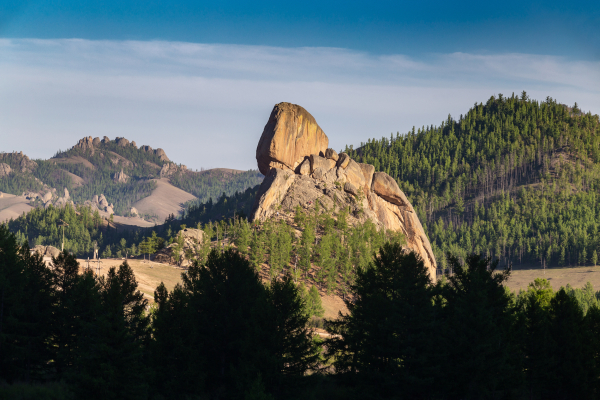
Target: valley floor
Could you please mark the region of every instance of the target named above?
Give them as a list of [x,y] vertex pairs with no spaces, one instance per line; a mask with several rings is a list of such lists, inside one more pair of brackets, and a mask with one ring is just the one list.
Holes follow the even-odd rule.
[[544,270],[539,268],[533,269],[525,269],[513,270],[507,284],[510,289],[517,292],[521,289],[526,290],[529,283],[533,282],[537,278],[543,278],[548,280],[555,291],[559,290],[561,286],[565,287],[568,284],[575,288],[581,288],[589,281],[596,290],[600,289],[600,266],[585,266],[581,267],[549,268]]
[[[554,268],[548,269],[529,269],[513,270],[507,284],[510,289],[517,292],[521,289],[526,290],[529,283],[533,282],[537,278],[545,278],[551,283],[555,291],[568,284],[575,288],[581,288],[589,281],[595,289],[600,289],[600,266],[586,266],[582,267]],[[127,260],[135,273],[138,281],[139,289],[149,301],[153,301],[154,289],[163,281],[170,292],[176,284],[181,281],[181,273],[185,270],[171,265],[136,259]],[[325,318],[336,318],[339,311],[346,313],[347,309],[341,297],[320,292],[325,312]],[[100,275],[105,275],[111,266],[118,267],[125,259],[101,259]],[[87,260],[78,259],[82,268],[87,268]],[[90,266],[96,271],[97,264],[90,262]],[[264,281],[267,274],[261,274]]]

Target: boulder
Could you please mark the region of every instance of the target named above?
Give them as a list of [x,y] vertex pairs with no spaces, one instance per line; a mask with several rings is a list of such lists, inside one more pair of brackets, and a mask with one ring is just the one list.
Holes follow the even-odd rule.
[[47,246],[46,248],[45,255],[48,256],[56,258],[57,257],[60,255],[60,251],[58,248],[51,246]]
[[115,173],[113,178],[114,182],[119,183],[127,183],[129,179],[129,176],[124,173],[122,168],[121,171],[117,173]]
[[132,146],[135,148],[137,148],[137,145],[135,141],[132,141],[131,143],[131,147]]
[[325,173],[331,169],[335,166],[335,162],[332,162],[332,160],[328,160],[325,158],[315,154],[311,154],[309,160],[310,160],[311,172],[314,174],[317,170],[321,170],[321,173]]
[[372,190],[371,189],[371,188],[373,177],[375,170],[374,166],[370,165],[371,164],[358,163],[358,164],[362,171],[365,179],[365,183],[366,191]]
[[106,144],[110,142],[110,139],[106,136],[105,135],[101,141],[101,143]]
[[92,199],[92,203],[95,204],[99,204],[99,199],[98,195],[94,195]]
[[98,203],[101,208],[105,208],[109,206],[109,204],[107,200],[103,194],[101,194],[99,198]]
[[288,103],[280,103],[275,105],[259,141],[256,152],[256,158],[260,172],[266,176],[272,168],[295,170],[305,157],[312,154],[323,155],[328,146],[329,140],[312,115],[300,106]]
[[69,192],[67,188],[64,188],[64,196],[63,196],[65,200],[69,199],[70,197],[70,196]]
[[351,183],[350,182],[346,182],[344,186],[344,191],[351,194],[355,196],[359,195],[358,194],[357,188]]
[[157,148],[154,152],[159,158],[160,160],[165,162],[169,162],[170,160],[167,156],[164,150],[160,148]]
[[362,188],[365,184],[365,178],[361,168],[354,160],[350,160],[346,168],[345,167],[346,180],[357,188]]
[[130,142],[125,138],[121,137],[117,137],[115,140],[115,141],[118,146],[125,147],[129,146]]
[[350,157],[345,153],[340,153],[338,158],[337,165],[337,166],[345,169],[350,161]]
[[45,203],[50,201],[52,199],[53,195],[51,191],[46,192],[42,198],[42,201]]
[[272,206],[280,204],[285,195],[295,179],[295,175],[292,171],[276,168],[272,168],[271,170],[264,179],[257,193],[251,215],[251,220],[263,220],[272,215],[274,211]]
[[10,166],[8,164],[4,163],[0,163],[0,178],[8,176],[11,172],[12,170]]
[[113,207],[109,206],[107,206],[106,209],[106,211],[109,215],[114,214],[114,210]]
[[330,148],[328,148],[325,153],[325,157],[328,159],[331,159],[337,162],[339,158],[339,157],[336,151]]
[[402,192],[394,179],[384,172],[378,172],[373,174],[372,186],[372,190],[382,198],[391,203],[403,207],[410,206],[411,209],[410,203],[403,192]]
[[138,210],[134,207],[133,206],[130,210],[130,213],[135,216],[139,216],[139,214]]
[[300,175],[304,175],[305,176],[310,175],[311,171],[311,164],[310,159],[307,159],[303,161],[299,167],[298,172]]
[[93,146],[98,146],[101,142],[100,138],[96,137],[97,138],[94,138],[92,142],[93,144]]

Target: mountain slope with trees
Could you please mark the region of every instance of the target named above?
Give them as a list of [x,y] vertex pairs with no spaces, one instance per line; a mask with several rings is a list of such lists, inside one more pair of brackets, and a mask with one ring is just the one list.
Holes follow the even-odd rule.
[[219,169],[203,171],[191,171],[184,166],[171,163],[162,149],[153,150],[148,146],[139,146],[123,138],[111,140],[106,137],[103,140],[85,138],[67,151],[59,151],[49,160],[32,160],[20,153],[0,153],[0,162],[9,166],[11,170],[7,176],[0,176],[0,192],[21,195],[25,193],[30,197],[34,206],[40,206],[47,202],[40,199],[49,191],[54,190],[54,199],[62,195],[64,188],[68,190],[71,200],[76,204],[82,204],[96,196],[104,194],[115,215],[127,216],[136,202],[151,195],[156,186],[154,179],[161,178],[168,178],[171,184],[197,197],[203,203],[212,198],[215,201],[223,195],[233,195],[237,190],[241,192],[260,183],[263,177],[256,171],[240,171]]
[[600,240],[600,207],[597,200],[600,188],[600,124],[598,115],[581,112],[576,104],[570,108],[549,98],[542,102],[531,100],[524,91],[520,97],[493,96],[484,104],[478,104],[457,119],[450,117],[439,126],[426,126],[394,137],[370,140],[357,149],[348,146],[345,151],[354,158],[371,164],[395,178],[416,209],[431,241],[438,260],[444,265],[444,253],[449,251],[463,259],[472,251],[493,256],[505,263],[553,266],[597,263]]

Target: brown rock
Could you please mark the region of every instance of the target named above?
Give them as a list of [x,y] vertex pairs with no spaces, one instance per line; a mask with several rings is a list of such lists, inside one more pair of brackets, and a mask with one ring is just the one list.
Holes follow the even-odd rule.
[[337,162],[337,166],[345,169],[348,165],[351,159],[350,158],[346,153],[340,153],[339,156],[339,158]]
[[167,156],[164,150],[160,148],[157,148],[154,152],[159,158],[161,160],[167,162],[171,161],[170,160]]
[[331,159],[337,162],[339,158],[339,157],[336,151],[330,148],[328,148],[325,153],[325,157],[328,159]]
[[344,186],[344,191],[345,191],[355,196],[358,194],[357,188],[351,183],[350,182],[346,182]]
[[0,177],[4,177],[8,176],[11,172],[12,170],[10,166],[8,164],[4,163],[0,163]]
[[310,161],[311,169],[311,173],[313,173],[317,170],[321,168],[322,172],[326,172],[329,170],[329,166],[330,164],[326,158],[320,156],[315,154],[311,154],[309,159]]
[[95,152],[94,145],[94,138],[93,140],[91,136],[80,139],[78,142],[73,148],[76,148],[82,150],[83,152],[87,152],[89,150],[91,153],[91,155],[94,155],[94,150]]
[[45,251],[45,255],[48,256],[53,257],[55,258],[59,256],[60,252],[60,250],[55,247],[51,246],[47,246]]
[[362,170],[358,164],[354,160],[350,160],[345,170],[346,177],[347,181],[354,185],[357,188],[362,188],[365,184],[365,179]]
[[96,146],[100,144],[101,142],[99,138],[97,136],[95,139],[94,137],[92,144],[93,142],[93,146]]
[[255,201],[251,215],[251,220],[264,220],[274,213],[272,206],[279,205],[290,187],[294,181],[296,176],[292,171],[287,171],[277,168],[273,168],[268,174],[263,181],[256,196]]
[[113,178],[113,180],[117,183],[125,183],[128,181],[129,177],[129,176],[124,173],[122,168],[121,171],[115,174]]
[[110,142],[110,139],[106,136],[105,135],[101,141],[101,143],[105,144]]
[[125,138],[121,137],[117,137],[115,140],[116,144],[119,146],[124,147],[129,146],[130,142]]
[[288,103],[280,103],[275,105],[269,119],[264,129],[256,150],[256,157],[260,172],[266,176],[272,168],[289,169],[293,171],[302,161],[304,157],[312,154],[323,155],[328,146],[328,138],[316,122],[313,116],[300,106]]
[[362,171],[365,179],[365,184],[367,191],[371,190],[371,186],[375,169],[374,166],[370,165],[371,164],[358,163],[358,164]]
[[311,172],[311,164],[310,159],[305,159],[300,166],[298,171],[300,175],[308,176]]
[[372,190],[384,199],[393,204],[403,207],[410,206],[411,209],[410,203],[403,192],[399,188],[395,180],[387,174],[383,172],[378,172],[373,175]]

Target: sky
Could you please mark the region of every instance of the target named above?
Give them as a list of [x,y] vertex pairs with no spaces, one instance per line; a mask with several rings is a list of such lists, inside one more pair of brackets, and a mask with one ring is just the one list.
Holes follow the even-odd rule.
[[600,114],[600,6],[597,1],[554,2],[348,1],[341,2],[221,1],[60,1],[0,0],[0,151],[21,151],[33,158],[49,158],[59,149],[67,150],[84,136],[122,137],[165,150],[172,160],[194,169],[219,167],[256,169],[255,148],[274,104],[285,101],[302,105],[314,116],[336,150],[424,125],[437,125],[449,115],[458,118],[477,102],[485,102],[491,95],[527,92],[531,98],[543,100],[548,96],[571,106],[576,101],[583,110]]

